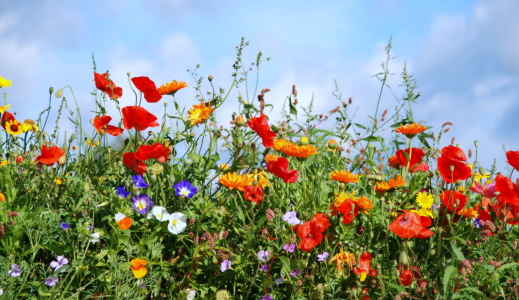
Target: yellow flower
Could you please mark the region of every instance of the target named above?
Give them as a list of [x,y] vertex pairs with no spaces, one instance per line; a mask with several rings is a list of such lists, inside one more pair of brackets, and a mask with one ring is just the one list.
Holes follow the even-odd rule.
[[0,160],[0,167],[3,166],[7,165],[8,163],[8,161],[6,160]]
[[429,209],[422,208],[418,210],[410,210],[410,212],[414,212],[421,216],[430,217],[430,218],[434,218],[433,213],[432,215],[432,211],[433,210]]
[[179,90],[183,88],[188,87],[187,83],[183,81],[178,81],[174,80],[170,83],[168,83],[164,84],[157,89],[158,92],[162,95],[167,95],[165,94],[173,95]]
[[9,80],[5,79],[1,76],[0,77],[0,88],[4,87],[8,87],[11,86],[11,81],[13,80]]
[[131,269],[133,274],[135,278],[140,278],[144,277],[147,273],[147,269],[145,266],[147,265],[147,261],[143,259],[132,259],[131,262]]
[[286,146],[293,144],[292,142],[284,139],[279,138],[279,139],[274,140],[273,145],[273,149],[277,151],[282,151],[280,150]]
[[205,122],[210,116],[214,109],[204,103],[199,104],[201,105],[193,105],[192,109],[189,110],[187,119],[191,121],[191,125],[194,125]]
[[225,170],[229,169],[229,165],[227,163],[224,163],[220,164],[219,168],[223,170]]
[[344,171],[340,170],[342,171],[332,171],[330,174],[330,179],[333,180],[345,183],[356,183],[358,182],[361,175],[357,175],[353,174],[349,171]]
[[12,135],[20,135],[23,131],[22,127],[19,121],[15,120],[10,120],[5,123],[5,130]]
[[268,185],[268,176],[266,172],[264,171],[260,171],[258,172],[247,174],[247,178],[248,177],[250,182],[253,183],[254,183],[255,180],[259,186],[260,185],[263,189],[264,188]]
[[346,252],[345,253],[341,247],[341,251],[332,258],[329,262],[330,263],[335,262],[336,266],[336,271],[340,273],[341,274],[343,274],[344,270],[344,264],[346,263],[348,266],[348,271],[350,271],[355,263],[355,257],[352,253]]
[[4,106],[0,106],[0,114],[5,112],[5,111],[9,110],[10,104],[8,104]]
[[0,191],[0,202],[4,202],[6,200],[6,196],[2,193]]
[[463,208],[463,209],[456,213],[459,215],[461,215],[468,218],[478,218],[479,215],[478,211],[470,208]]
[[53,181],[55,181],[56,185],[61,185],[63,182],[63,180],[59,178],[57,178]]
[[225,186],[232,190],[232,189],[236,189],[241,190],[246,186],[250,184],[250,182],[249,178],[245,175],[232,172],[233,173],[228,173],[221,176],[219,180],[220,183]]
[[426,209],[431,209],[432,206],[434,201],[434,198],[432,194],[428,194],[427,192],[419,192],[416,197],[416,202],[421,208]]

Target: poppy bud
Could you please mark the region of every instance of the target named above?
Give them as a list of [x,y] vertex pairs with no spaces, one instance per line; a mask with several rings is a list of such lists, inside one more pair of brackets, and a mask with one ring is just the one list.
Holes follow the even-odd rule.
[[152,136],[153,134],[152,130],[151,132],[150,130],[148,133],[148,136]]
[[213,81],[213,77],[214,76],[210,75],[208,77],[209,82],[212,82]]
[[187,166],[191,165],[193,162],[191,159],[185,159],[184,161],[184,165]]
[[333,150],[338,148],[338,143],[334,140],[329,140],[327,143],[328,148]]
[[58,163],[62,165],[66,164],[67,160],[66,154],[62,156],[61,156],[58,162]]
[[130,140],[128,138],[124,140],[124,144],[125,146],[129,144]]
[[90,186],[88,182],[85,182],[83,186],[84,192],[88,192],[90,190]]
[[63,89],[58,90],[55,94],[56,99],[57,98],[61,98],[63,94]]
[[54,88],[52,87],[50,87],[49,90],[49,94],[52,94],[54,92]]
[[153,173],[150,177],[151,181],[154,182],[157,180],[157,176],[154,174]]
[[174,175],[175,174],[170,174],[169,177],[170,182],[174,184],[176,179]]

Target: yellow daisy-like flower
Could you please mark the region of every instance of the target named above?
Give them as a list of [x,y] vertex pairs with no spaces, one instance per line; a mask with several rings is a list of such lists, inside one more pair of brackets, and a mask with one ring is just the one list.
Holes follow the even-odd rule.
[[330,259],[329,263],[331,263],[335,262],[336,266],[336,271],[342,274],[343,274],[344,270],[344,265],[347,264],[348,266],[348,273],[350,272],[353,267],[355,263],[356,263],[354,254],[348,252],[344,252],[342,248],[341,247],[341,251]]
[[63,180],[59,178],[56,178],[54,181],[56,185],[61,185],[63,182]]
[[5,112],[5,111],[9,110],[10,104],[8,104],[4,106],[0,106],[0,114]]
[[232,172],[233,173],[228,173],[221,176],[219,180],[220,183],[225,186],[232,190],[233,189],[235,189],[242,190],[243,188],[251,183],[248,177],[245,175]]
[[268,176],[266,172],[264,171],[259,171],[261,172],[250,173],[252,174],[247,174],[247,178],[248,177],[250,182],[252,183],[256,180],[257,184],[264,188],[268,185]]
[[173,80],[172,82],[161,85],[157,90],[161,95],[165,95],[168,94],[173,95],[179,90],[183,88],[188,87],[187,83],[183,81],[179,81]]
[[12,135],[19,135],[24,132],[22,126],[19,121],[15,120],[10,120],[5,123],[5,130]]
[[291,141],[284,139],[280,139],[282,138],[274,140],[272,148],[277,151],[282,151],[280,150],[286,146],[293,144]]
[[230,168],[228,164],[227,163],[224,163],[220,164],[219,168],[222,170],[226,170]]
[[431,219],[434,218],[433,213],[432,215],[432,211],[433,210],[429,209],[422,208],[418,210],[410,210],[410,212],[414,212],[421,216],[430,217]]
[[191,125],[194,125],[205,122],[210,116],[214,109],[204,103],[199,104],[201,105],[193,105],[192,109],[189,110],[187,119],[191,121]]
[[147,261],[143,259],[132,259],[131,262],[131,269],[133,274],[135,278],[140,278],[144,277],[147,273],[147,269],[145,266],[147,265]]
[[415,123],[412,123],[405,126],[402,125],[395,130],[395,132],[397,132],[401,133],[409,138],[411,138],[415,136],[417,134],[426,130],[426,127],[423,125]]
[[356,183],[358,182],[361,175],[357,175],[353,174],[349,171],[344,171],[340,170],[342,171],[332,171],[330,174],[330,179],[344,183]]
[[8,161],[6,160],[0,160],[0,167],[4,166],[8,164]]
[[0,88],[4,87],[8,87],[11,86],[11,81],[13,80],[9,80],[5,79],[1,76],[0,77]]
[[419,192],[416,197],[416,202],[421,208],[426,209],[431,209],[432,205],[433,205],[434,199],[433,195],[426,192]]
[[354,200],[359,199],[355,197],[358,191],[356,190],[349,193],[342,193],[337,196],[336,197],[333,201],[332,203],[335,207],[339,207],[346,199],[350,199]]

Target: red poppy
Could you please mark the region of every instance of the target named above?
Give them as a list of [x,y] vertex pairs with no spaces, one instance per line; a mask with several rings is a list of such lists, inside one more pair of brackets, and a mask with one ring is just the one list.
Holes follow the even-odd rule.
[[508,178],[502,175],[498,175],[495,179],[495,188],[499,193],[497,199],[501,205],[509,204],[519,206],[519,188]]
[[440,196],[443,205],[451,212],[456,212],[456,213],[460,211],[464,208],[467,203],[467,197],[460,193],[456,191],[444,191]]
[[122,108],[123,120],[123,124],[126,129],[130,129],[135,128],[138,132],[146,129],[149,127],[156,127],[160,125],[156,121],[157,117],[149,112],[145,109],[139,106],[127,106]]
[[257,204],[263,200],[264,194],[261,185],[246,185],[244,189],[244,199],[250,202],[254,202]]
[[112,119],[109,115],[105,115],[100,118],[97,115],[93,120],[93,125],[99,135],[100,134],[102,129],[104,133],[107,133],[113,136],[118,136],[122,134],[123,130],[123,129],[112,125],[108,125],[108,124]]
[[313,248],[321,243],[323,237],[321,232],[317,224],[313,221],[307,221],[299,226],[297,230],[297,235],[301,240],[298,246],[302,251],[310,252]]
[[253,130],[261,137],[263,145],[268,148],[272,148],[274,140],[277,136],[272,130],[271,132],[270,126],[266,117],[262,112],[259,117],[255,117],[250,119],[248,122],[249,127]]
[[65,155],[65,151],[60,148],[56,146],[52,146],[48,149],[47,145],[42,145],[41,155],[36,158],[34,162],[38,161],[38,165],[44,164],[45,165],[50,166],[54,165],[54,163],[58,162],[60,158],[64,155]]
[[444,157],[449,157],[458,160],[462,161],[466,161],[467,159],[463,150],[458,147],[450,145],[441,149],[441,156]]
[[519,151],[507,151],[506,154],[508,161],[507,161],[514,169],[519,171]]
[[365,252],[360,255],[358,263],[359,263],[359,267],[354,267],[353,271],[354,271],[355,274],[360,275],[360,281],[362,282],[366,279],[367,275],[371,276],[375,276],[377,275],[377,271],[375,269],[371,269],[371,266],[372,256],[369,252]]
[[123,162],[127,168],[129,168],[134,172],[141,175],[146,172],[147,167],[145,163],[135,157],[135,153],[131,152],[127,152],[123,154]]
[[337,209],[343,216],[343,224],[348,224],[352,222],[354,218],[358,215],[359,211],[359,206],[357,202],[352,199],[348,198],[342,202],[340,206],[337,207]]
[[324,232],[331,224],[329,221],[328,217],[326,214],[322,213],[317,213],[312,217],[311,221],[315,222],[315,223],[321,232]]
[[161,100],[162,96],[157,90],[155,83],[147,77],[143,76],[139,77],[135,77],[131,79],[134,84],[138,90],[139,89],[144,95],[144,97],[146,101],[151,103],[155,103]]
[[[421,171],[424,172],[429,170],[429,166],[424,162],[421,161],[425,155],[424,151],[418,148],[408,148],[403,150],[399,150],[395,153],[398,163],[400,167],[407,166],[409,170],[409,172],[413,173],[417,171]],[[394,163],[397,161],[395,159]],[[407,165],[409,161],[409,166]]]
[[266,163],[267,169],[269,172],[280,178],[286,183],[292,183],[296,182],[298,178],[298,174],[297,170],[289,170],[288,167],[288,161],[286,158],[282,157],[277,157],[277,159],[272,161],[269,161]]
[[0,120],[1,125],[5,130],[6,128],[6,123],[10,121],[16,120],[14,116],[14,115],[9,112],[4,112],[1,118],[1,122]]
[[116,86],[113,81],[111,81],[108,77],[108,73],[99,74],[94,72],[94,81],[95,79],[96,88],[106,93],[107,93],[110,98],[118,99],[123,96],[122,95],[122,88]]
[[400,278],[399,276],[400,281],[403,286],[408,286],[412,283],[413,277],[412,272],[409,270],[404,270],[404,271],[400,273]]
[[141,145],[138,149],[134,156],[137,160],[145,161],[149,159],[154,158],[158,161],[163,163],[167,161],[167,159],[171,152],[171,149],[167,147],[160,143],[156,143],[153,145]]
[[471,175],[471,171],[470,167],[463,162],[459,160],[454,159],[450,157],[439,157],[437,161],[437,167],[440,175],[446,183],[451,183],[455,182],[459,180],[463,180],[468,179]]
[[424,227],[430,226],[432,223],[430,219],[426,217],[421,217],[416,213],[403,210],[404,214],[397,217],[389,226],[390,231],[402,238],[410,238],[414,237],[421,238],[426,238],[431,236],[435,233]]

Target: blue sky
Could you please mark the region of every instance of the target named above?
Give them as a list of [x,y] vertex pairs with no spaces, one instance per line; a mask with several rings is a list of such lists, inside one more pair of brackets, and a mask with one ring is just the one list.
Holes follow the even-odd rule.
[[[397,97],[403,95],[400,76],[405,61],[422,94],[414,111],[416,119],[438,130],[443,123],[449,121],[455,123],[442,142],[444,147],[454,136],[463,149],[474,149],[473,140],[480,142],[479,158],[486,167],[496,158],[499,165],[504,166],[503,144],[507,150],[519,150],[519,136],[517,116],[519,111],[519,21],[515,15],[519,8],[519,2],[511,0],[404,1],[400,0],[347,1],[343,0],[321,2],[311,1],[159,0],[149,1],[101,0],[83,1],[29,1],[3,0],[0,6],[0,75],[13,80],[13,85],[1,92],[8,92],[8,101],[21,119],[37,116],[47,105],[48,87],[72,86],[85,116],[93,107],[90,92],[94,89],[91,56],[95,52],[98,71],[110,70],[114,82],[128,91],[122,99],[132,103],[125,74],[130,71],[133,76],[148,76],[160,84],[176,79],[195,85],[187,70],[200,63],[199,76],[213,75],[215,86],[228,88],[234,60],[234,48],[243,36],[251,43],[244,55],[244,61],[253,62],[258,51],[273,59],[261,66],[259,87],[272,89],[265,100],[271,103],[282,103],[294,84],[298,86],[300,104],[306,105],[313,96],[321,113],[333,109],[337,104],[332,94],[335,79],[345,98],[352,97],[358,110],[356,122],[363,123],[373,113],[380,85],[373,75],[381,71],[380,66],[385,58],[384,47],[392,35],[394,59],[390,62],[390,71],[396,74],[389,80]],[[178,100],[188,106],[193,105],[195,92],[191,89],[179,94]],[[382,99],[382,108],[392,109],[396,102],[388,92]],[[236,108],[232,99],[219,113],[222,117],[229,116]],[[162,111],[162,105],[146,107],[152,111]]]

